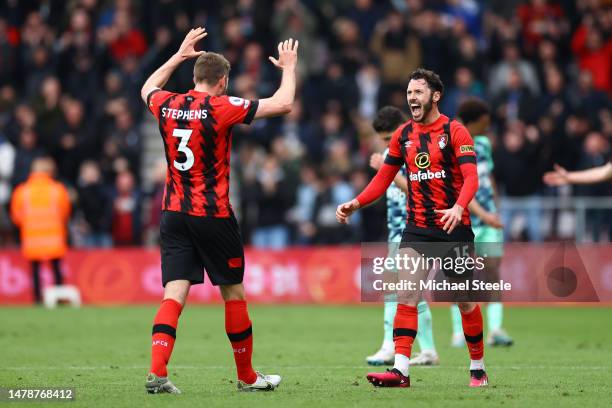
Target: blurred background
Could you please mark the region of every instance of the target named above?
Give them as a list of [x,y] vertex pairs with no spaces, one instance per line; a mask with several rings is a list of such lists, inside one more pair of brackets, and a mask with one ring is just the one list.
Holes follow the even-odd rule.
[[[370,123],[378,108],[390,104],[407,111],[405,92],[408,74],[419,65],[439,73],[446,87],[440,110],[452,118],[463,98],[474,95],[486,99],[492,106],[495,171],[508,241],[575,240],[579,242],[608,242],[612,236],[611,183],[579,187],[550,188],[543,185],[542,176],[555,162],[573,170],[602,165],[610,158],[612,135],[612,2],[604,0],[379,0],[241,0],[233,1],[161,0],[150,2],[131,0],[91,0],[47,1],[5,0],[0,5],[0,246],[16,248],[18,235],[7,214],[12,190],[27,179],[34,158],[50,154],[57,163],[57,176],[68,188],[73,208],[69,226],[71,247],[156,246],[166,161],[155,120],[147,111],[138,94],[145,78],[175,52],[188,29],[202,25],[209,33],[201,48],[222,53],[231,61],[230,94],[256,100],[273,94],[281,77],[266,57],[274,55],[278,41],[291,37],[300,41],[298,101],[289,115],[234,128],[231,198],[247,244],[257,248],[282,248],[295,245],[343,244],[386,239],[385,200],[359,213],[348,227],[335,222],[335,206],[354,197],[375,173],[367,166],[370,153],[381,150]],[[183,93],[192,87],[192,63],[182,65],[165,88]]]

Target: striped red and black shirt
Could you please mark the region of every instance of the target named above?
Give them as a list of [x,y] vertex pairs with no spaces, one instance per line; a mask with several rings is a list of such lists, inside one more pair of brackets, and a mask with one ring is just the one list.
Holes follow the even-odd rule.
[[232,130],[232,126],[239,123],[249,124],[254,118],[258,105],[258,101],[251,101],[236,97],[214,96],[207,93],[191,90],[184,95],[156,89],[148,95],[147,105],[159,123],[159,129],[163,140],[167,164],[167,174],[162,209],[200,216],[227,218],[232,213],[229,198],[230,157]]
[[[446,115],[441,115],[435,122],[425,125],[410,120],[398,128],[392,136],[385,162],[387,168],[381,170],[372,184],[383,184],[392,179],[401,165],[406,164],[408,189],[407,200],[407,225],[423,228],[442,228],[441,215],[433,211],[451,208],[457,203],[465,209],[462,215],[462,225],[470,225],[470,217],[467,207],[477,189],[476,160],[473,139],[465,127],[457,121],[451,120]],[[370,184],[357,199],[362,205],[366,205],[377,194],[369,194],[380,188],[370,189]],[[472,176],[469,185],[464,186],[466,174]]]

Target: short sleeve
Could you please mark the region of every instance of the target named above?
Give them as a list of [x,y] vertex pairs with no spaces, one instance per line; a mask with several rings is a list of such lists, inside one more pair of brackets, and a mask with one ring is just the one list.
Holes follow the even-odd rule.
[[403,127],[399,127],[393,134],[389,143],[388,151],[385,158],[385,163],[391,165],[400,166],[404,164],[404,159],[401,150],[399,140]]
[[451,122],[451,142],[454,153],[458,160],[459,164],[471,163],[476,164],[476,156],[474,142],[468,130],[461,124],[455,121]]
[[157,88],[151,91],[147,96],[147,107],[155,117],[159,119],[160,106],[171,96],[176,94]]
[[228,127],[239,123],[250,124],[254,118],[260,101],[254,100],[253,101],[237,97],[224,95],[216,98],[213,103],[215,114],[217,121]]

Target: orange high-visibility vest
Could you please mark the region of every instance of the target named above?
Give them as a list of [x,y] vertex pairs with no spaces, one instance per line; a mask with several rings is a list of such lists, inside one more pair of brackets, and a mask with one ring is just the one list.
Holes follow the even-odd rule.
[[27,181],[16,188],[11,203],[11,216],[14,222],[20,229],[22,245],[22,253],[27,260],[46,260],[64,257],[67,250],[67,230],[66,226],[71,210],[71,206],[67,190],[63,185],[44,173],[31,173]]

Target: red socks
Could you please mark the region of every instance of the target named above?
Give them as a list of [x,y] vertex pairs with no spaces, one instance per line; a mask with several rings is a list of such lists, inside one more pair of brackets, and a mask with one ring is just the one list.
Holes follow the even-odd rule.
[[463,329],[471,360],[481,360],[484,354],[483,333],[483,322],[481,310],[479,305],[477,305],[470,313],[461,313]]
[[257,376],[251,365],[251,361],[253,346],[252,328],[250,319],[248,313],[246,301],[242,300],[225,301],[225,320],[226,332],[232,346],[237,371],[238,379],[248,384],[256,382]]
[[151,367],[150,371],[158,376],[163,377],[167,377],[167,365],[172,352],[176,336],[176,329],[182,308],[181,304],[172,299],[164,299],[161,304],[155,317],[152,333],[152,352]]
[[395,353],[404,355],[410,359],[411,353],[412,345],[417,334],[418,326],[418,316],[417,307],[403,304],[398,304],[394,322],[393,336],[395,345]]
[[[239,380],[249,384],[253,383],[257,378],[251,364],[251,359],[253,346],[252,327],[248,314],[246,301],[236,301],[225,302],[225,322],[227,335],[232,345]],[[155,317],[152,333],[152,358],[150,371],[158,376],[167,377],[167,365],[172,352],[176,336],[176,329],[182,306],[173,299],[164,299]]]

